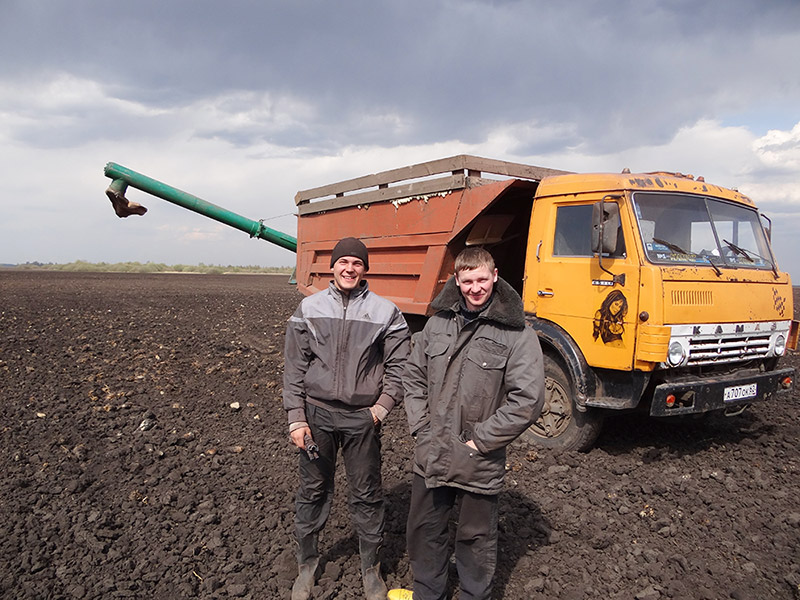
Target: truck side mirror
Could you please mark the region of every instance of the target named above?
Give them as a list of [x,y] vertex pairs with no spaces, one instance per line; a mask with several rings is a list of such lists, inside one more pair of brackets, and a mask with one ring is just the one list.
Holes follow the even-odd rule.
[[615,202],[605,202],[604,200],[593,205],[592,219],[591,246],[593,252],[599,255],[614,253],[617,246],[617,240],[620,223],[619,205]]
[[626,273],[614,274],[603,266],[603,254],[613,254],[616,250],[619,232],[621,224],[619,206],[616,202],[605,202],[606,198],[616,198],[610,195],[604,197],[601,201],[593,205],[592,220],[592,251],[597,254],[600,269],[611,275],[613,284],[625,285]]
[[772,224],[772,220],[766,215],[762,213],[759,213],[760,218],[761,217],[762,221],[766,222],[766,226],[762,225],[764,227],[767,238],[771,243]]

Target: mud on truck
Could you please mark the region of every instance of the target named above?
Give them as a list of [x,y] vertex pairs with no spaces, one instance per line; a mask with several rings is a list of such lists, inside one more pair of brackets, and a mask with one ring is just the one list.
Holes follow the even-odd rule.
[[298,192],[295,197],[298,219],[296,239],[112,162],[104,170],[112,181],[107,193],[118,215],[143,214],[146,209],[124,197],[128,185],[297,252],[295,280],[300,292],[308,295],[326,287],[330,278],[329,261],[334,244],[344,236],[359,237],[370,248],[370,288],[395,302],[417,328],[430,313],[430,304],[452,274],[455,256],[466,246],[481,245],[493,254],[501,276],[521,294],[529,325],[538,333],[545,356],[546,398],[543,415],[523,436],[536,445],[565,450],[587,450],[597,440],[605,416],[620,411],[645,411],[656,419],[718,412],[734,415],[793,386],[794,369],[779,367],[780,357],[798,345],[798,322],[794,320],[790,275],[780,271],[770,245],[771,224],[746,195],[680,173],[575,173],[465,155],[460,155],[373,174]]

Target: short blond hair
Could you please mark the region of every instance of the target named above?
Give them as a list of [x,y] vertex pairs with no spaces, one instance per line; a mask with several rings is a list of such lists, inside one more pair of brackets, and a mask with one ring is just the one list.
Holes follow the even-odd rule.
[[459,253],[455,260],[454,268],[454,272],[458,273],[463,270],[473,270],[478,268],[484,266],[493,272],[496,269],[494,260],[491,254],[483,248],[475,246],[466,248]]

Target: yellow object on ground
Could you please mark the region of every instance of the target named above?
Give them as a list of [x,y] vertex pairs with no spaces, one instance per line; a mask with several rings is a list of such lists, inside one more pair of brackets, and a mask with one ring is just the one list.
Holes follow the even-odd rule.
[[388,600],[413,600],[413,594],[412,590],[409,590],[400,588],[396,588],[389,591],[387,595]]

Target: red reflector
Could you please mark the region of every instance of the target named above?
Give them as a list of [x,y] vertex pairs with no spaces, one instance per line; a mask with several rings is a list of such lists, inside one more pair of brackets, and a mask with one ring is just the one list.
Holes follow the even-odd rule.
[[787,376],[781,380],[781,386],[785,389],[789,389],[792,385],[792,378],[791,376]]
[[666,397],[666,401],[665,402],[667,407],[670,408],[674,406],[676,400],[675,395],[671,394]]

